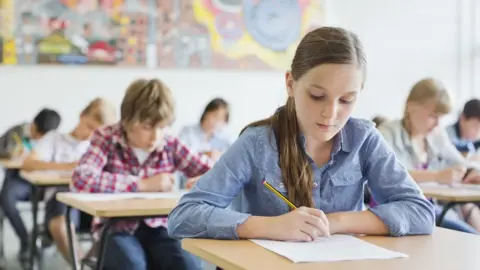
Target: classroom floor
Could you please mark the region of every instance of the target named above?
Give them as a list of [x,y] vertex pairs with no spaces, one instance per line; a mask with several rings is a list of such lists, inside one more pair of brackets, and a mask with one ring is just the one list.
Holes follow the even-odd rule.
[[[13,270],[22,270],[16,258],[19,247],[18,239],[12,229],[8,221],[4,221],[4,238],[3,243],[5,251],[5,255],[7,262],[7,268],[4,269]],[[52,248],[47,249],[45,253],[44,268],[42,269],[55,270],[61,270],[68,269],[68,266],[61,256],[54,247],[50,247]],[[32,220],[30,211],[23,211],[21,215],[27,227],[27,228],[31,228]],[[26,209],[25,205],[19,206]],[[39,215],[43,217],[43,213]]]

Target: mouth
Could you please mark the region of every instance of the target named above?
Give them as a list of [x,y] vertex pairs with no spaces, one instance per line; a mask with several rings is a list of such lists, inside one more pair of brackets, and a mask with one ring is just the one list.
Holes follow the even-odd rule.
[[317,127],[322,131],[328,131],[334,128],[335,126],[336,125],[326,124],[322,124],[316,123]]

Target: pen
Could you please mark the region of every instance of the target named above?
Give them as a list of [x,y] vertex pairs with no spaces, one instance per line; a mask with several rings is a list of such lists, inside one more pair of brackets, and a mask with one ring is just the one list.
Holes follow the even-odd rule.
[[271,185],[265,180],[262,183],[262,184],[276,195],[290,206],[291,209],[297,209],[297,207],[281,193]]

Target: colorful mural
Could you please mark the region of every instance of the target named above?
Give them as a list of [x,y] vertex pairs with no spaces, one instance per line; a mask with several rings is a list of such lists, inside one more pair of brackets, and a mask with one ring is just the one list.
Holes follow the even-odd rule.
[[1,63],[9,65],[16,64],[71,64],[82,65],[86,64],[144,66],[166,68],[214,68],[243,69],[285,69],[291,60],[297,43],[305,33],[311,29],[322,25],[324,21],[324,11],[320,0],[62,0],[0,0],[0,41]]

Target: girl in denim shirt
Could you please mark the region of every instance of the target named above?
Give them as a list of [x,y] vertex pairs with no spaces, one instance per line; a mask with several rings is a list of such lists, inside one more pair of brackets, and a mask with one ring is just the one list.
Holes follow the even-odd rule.
[[[356,35],[341,28],[323,27],[308,33],[299,44],[292,62],[291,69],[284,75],[288,96],[287,104],[279,108],[270,118],[253,123],[246,128],[230,149],[226,151],[212,169],[202,176],[189,193],[183,196],[178,205],[171,213],[168,223],[169,234],[175,237],[193,237],[222,239],[257,238],[280,240],[312,241],[319,237],[335,234],[364,234],[396,236],[433,233],[434,225],[434,212],[432,204],[428,201],[370,121],[350,118],[365,81],[366,61],[362,46]],[[365,183],[370,189],[378,205],[368,210],[363,210],[363,198]],[[298,207],[292,210],[276,195],[264,187],[263,181],[267,181]]]

